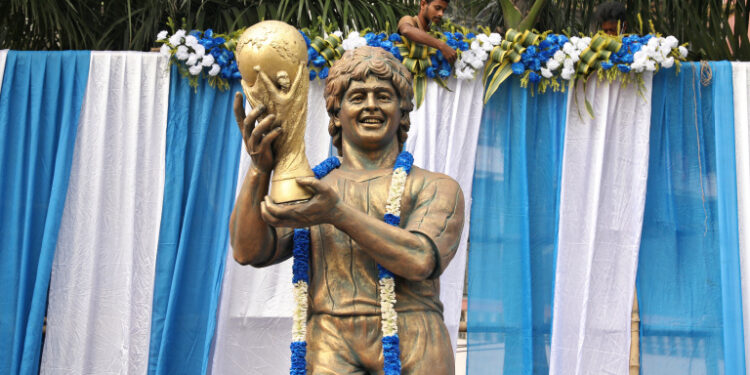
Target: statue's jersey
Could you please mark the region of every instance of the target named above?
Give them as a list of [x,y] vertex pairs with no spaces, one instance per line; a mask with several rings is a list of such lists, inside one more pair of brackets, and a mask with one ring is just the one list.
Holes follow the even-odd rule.
[[[464,199],[458,183],[448,176],[413,167],[407,180],[401,204],[401,228],[424,236],[432,243],[437,254],[435,270],[427,280],[413,281],[396,276],[397,312],[418,311],[434,311],[442,314],[443,308],[439,298],[439,277],[455,254],[458,246],[464,219]],[[311,299],[310,312],[337,315],[380,315],[377,263],[353,240],[345,233],[328,224],[311,227],[310,292]],[[383,220],[392,171],[386,169],[374,171],[349,171],[337,169],[321,180],[334,188],[345,203],[378,219]],[[275,261],[288,257],[291,249],[279,249]],[[286,230],[279,230],[279,236],[284,237],[292,235]]]

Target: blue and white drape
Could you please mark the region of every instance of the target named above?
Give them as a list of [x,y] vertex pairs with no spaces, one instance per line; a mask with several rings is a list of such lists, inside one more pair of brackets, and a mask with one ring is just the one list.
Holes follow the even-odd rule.
[[[630,311],[636,286],[641,312],[641,371],[645,374],[741,374],[750,364],[750,246],[750,95],[750,63],[689,63],[678,76],[672,68],[644,78],[644,87],[590,82],[566,93],[533,94],[513,78],[483,107],[481,81],[449,81],[452,92],[429,84],[425,104],[413,114],[408,148],[418,165],[451,175],[460,182],[468,202],[464,241],[469,237],[468,374],[627,373],[630,342]],[[285,372],[288,367],[291,271],[286,263],[263,271],[235,265],[225,230],[236,192],[248,163],[231,111],[234,90],[220,92],[202,84],[194,91],[158,54],[129,52],[0,52],[0,322],[0,373],[248,374]],[[306,143],[312,164],[330,155],[321,83],[311,84]],[[457,331],[467,242],[441,279],[446,322],[454,338]],[[46,311],[47,329],[42,348],[42,324]],[[584,108],[589,101],[594,117]]]

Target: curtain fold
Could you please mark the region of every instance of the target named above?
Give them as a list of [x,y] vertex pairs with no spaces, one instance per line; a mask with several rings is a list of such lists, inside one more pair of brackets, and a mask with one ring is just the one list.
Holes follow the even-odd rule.
[[0,97],[0,213],[0,297],[0,374],[38,373],[42,334],[52,262],[67,190],[79,115],[88,75],[90,53],[85,51],[45,52],[8,51]]
[[241,90],[238,80],[233,82],[227,92],[212,88],[201,79],[196,90],[172,67],[166,139],[166,170],[163,205],[156,262],[156,268],[148,368],[148,374],[178,373],[183,374],[202,374],[207,371],[209,352],[216,322],[216,315],[228,241],[228,222],[233,204],[241,141],[231,108],[235,92]]
[[565,118],[567,95],[563,93],[532,94],[529,89],[521,89],[518,77],[501,86],[484,109],[476,154],[474,177],[470,256],[468,265],[467,374],[548,374],[554,265]]
[[65,207],[62,218],[50,286],[47,330],[41,368],[41,374],[144,374],[147,368],[151,310],[154,276],[164,185],[165,143],[169,82],[168,60],[155,53],[125,52],[92,52],[88,83],[76,140]]
[[456,255],[440,277],[440,298],[444,308],[443,316],[455,351],[457,344],[458,329],[461,311],[466,267],[466,255],[469,232],[473,175],[476,155],[477,139],[481,122],[483,107],[483,85],[481,79],[461,80],[451,78],[447,83],[451,91],[445,90],[432,81],[428,82],[423,105],[410,114],[411,126],[405,149],[413,154],[416,166],[435,172],[443,173],[455,179],[461,187],[465,201],[465,220],[460,243]]
[[4,50],[0,50],[0,94],[2,91],[2,85],[5,67],[8,50],[6,49]]
[[750,94],[750,63],[744,62],[732,62],[733,84],[734,116],[736,165],[737,193],[738,222],[740,259],[743,323],[745,342],[744,352],[746,369],[750,368],[750,345],[747,341],[750,336]]
[[638,293],[641,321],[641,369],[643,374],[679,373],[684,374],[739,374],[745,372],[740,288],[734,141],[732,78],[731,64],[726,61],[702,66],[697,63],[683,64],[679,76],[670,70],[658,74],[654,81],[648,193],[638,273]]
[[[619,83],[598,82],[594,79],[576,85],[576,89],[569,92],[561,189],[552,337],[550,374],[629,374],[629,362],[631,314],[645,198],[649,156],[649,135],[652,77],[650,73],[644,73],[642,88],[635,84],[624,86]],[[592,105],[592,115],[586,109],[587,102]]]
[[[217,327],[211,358],[210,372],[217,375],[278,374],[287,372],[290,366],[290,349],[293,305],[291,260],[272,266],[259,269],[248,266],[240,266],[233,258],[231,245],[229,245],[226,258],[227,266],[222,285],[221,298]],[[306,154],[310,163],[314,166],[329,156],[330,137],[327,130],[329,118],[325,108],[323,80],[311,81],[308,97],[307,127],[305,136]],[[236,193],[238,194],[250,163],[250,158],[244,146],[242,146]],[[249,103],[245,103],[246,112],[250,111]]]

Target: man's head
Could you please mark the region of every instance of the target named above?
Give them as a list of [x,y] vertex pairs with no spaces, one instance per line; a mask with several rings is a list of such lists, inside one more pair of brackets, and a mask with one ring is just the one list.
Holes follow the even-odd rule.
[[621,3],[613,1],[609,1],[599,5],[596,10],[596,18],[599,29],[610,35],[617,35],[618,31],[618,23],[621,32],[625,30],[626,11],[626,7]]
[[446,10],[449,4],[449,0],[421,0],[420,4],[420,8],[419,17],[425,19],[431,23],[435,24],[439,24],[442,20],[443,14]]
[[[388,128],[394,127],[400,149],[406,140],[410,125],[409,114],[413,107],[412,101],[413,93],[411,73],[388,52],[379,47],[360,47],[346,52],[332,67],[326,80],[325,92],[326,108],[330,118],[328,129],[335,147],[342,153],[342,126],[352,126],[357,128],[352,130],[380,137],[383,131],[392,131]],[[341,114],[342,106],[356,109],[357,100],[374,100],[365,111],[357,112],[350,110]],[[397,111],[392,118],[398,119],[398,124],[388,124],[390,110],[395,104]],[[378,124],[365,124],[371,120],[370,116],[383,120],[382,129],[378,129]],[[377,87],[383,88],[383,92],[375,91],[378,96],[368,98],[369,90],[381,90]],[[351,87],[366,96],[362,98],[354,96],[355,92],[350,92]],[[389,93],[396,97],[388,98]]]

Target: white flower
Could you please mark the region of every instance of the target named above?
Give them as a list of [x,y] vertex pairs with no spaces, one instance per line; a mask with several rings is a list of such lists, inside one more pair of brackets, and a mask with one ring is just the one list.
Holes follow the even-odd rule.
[[584,50],[585,49],[589,46],[590,42],[591,41],[589,37],[584,37],[586,38],[581,38],[576,44],[576,48],[580,51]]
[[161,30],[157,35],[157,40],[159,40],[166,39],[168,36],[168,32],[165,30]]
[[185,31],[186,30],[180,29],[178,31],[169,38],[169,42],[172,46],[176,46],[182,43],[182,40],[185,35]]
[[346,38],[348,39],[343,40],[341,45],[344,50],[346,51],[354,49],[354,42],[352,39]]
[[645,66],[645,61],[647,60],[636,60],[638,61],[634,61],[630,66],[631,70],[637,72],[641,72],[644,70]]
[[332,34],[338,37],[338,38],[342,38],[343,34],[342,31],[338,30],[336,32],[335,30]]
[[215,61],[213,55],[207,54],[209,55],[204,55],[202,61],[202,65],[206,67],[209,67],[213,65]]
[[487,60],[489,56],[487,52],[485,50],[481,49],[479,50],[475,50],[474,52],[478,59],[482,61],[483,62]]
[[459,79],[464,80],[468,80],[474,78],[474,72],[472,72],[470,67],[469,69],[461,70],[457,70],[456,73],[456,77]]
[[660,54],[661,54],[666,57],[667,56],[671,53],[672,47],[666,44],[663,44],[660,48],[659,50]]
[[559,63],[562,63],[565,59],[565,52],[558,50],[558,52],[557,50],[553,56],[553,59]]
[[162,44],[161,48],[160,49],[160,54],[167,57],[171,55],[171,48],[166,44]]
[[680,57],[684,59],[685,58],[687,57],[688,53],[688,52],[687,48],[683,46],[679,46],[678,49]]
[[197,44],[192,47],[195,53],[198,57],[201,57],[205,55],[205,48],[204,46],[200,44]]
[[194,76],[199,75],[201,72],[203,68],[202,65],[198,64],[197,65],[191,66],[189,69],[189,73]]
[[652,37],[648,42],[646,46],[648,48],[655,51],[658,47],[659,43],[658,38],[656,38]]
[[213,64],[209,72],[207,73],[211,76],[215,76],[221,71],[221,67],[217,64]]
[[571,42],[567,42],[563,45],[563,49],[562,50],[565,54],[570,55],[571,55],[575,53],[575,49],[572,43]]
[[674,64],[674,58],[670,56],[664,60],[661,65],[665,68],[671,68]]
[[483,50],[488,52],[492,50],[495,46],[494,47],[491,43],[487,42],[488,43],[482,43],[482,48]]
[[347,39],[352,38],[358,37],[360,36],[359,32],[355,31],[351,31],[349,35],[348,34]]
[[574,70],[571,68],[564,68],[561,72],[561,77],[566,80],[570,80],[573,76],[574,74]]
[[189,47],[192,47],[198,44],[198,40],[195,36],[191,35],[189,35],[185,37],[185,45]]
[[564,70],[565,69],[572,69],[574,65],[574,61],[570,58],[566,58],[563,63]]
[[555,59],[551,59],[547,61],[547,69],[553,71],[559,68],[561,64]]
[[679,43],[677,38],[671,35],[665,38],[666,45],[667,44],[671,49],[676,48],[677,48]]
[[579,51],[576,51],[575,53],[569,56],[569,59],[573,61],[573,63],[575,63],[579,61]]
[[638,50],[640,51],[635,52],[633,56],[634,63],[638,62],[641,63],[645,63],[645,62],[648,58],[648,56],[646,52],[642,50]]
[[189,55],[187,46],[182,45],[178,46],[178,47],[175,55],[178,60],[184,60],[188,59]]
[[470,47],[471,50],[476,50],[481,49],[480,43],[476,40],[475,40],[471,42]]
[[542,76],[545,78],[551,78],[553,74],[550,70],[544,67],[542,67],[541,70]]
[[648,71],[655,71],[656,69],[656,63],[652,60],[647,60],[646,62],[645,69]]
[[502,38],[500,34],[496,33],[491,33],[489,37],[489,42],[493,45],[495,46],[498,45],[502,42]]
[[198,63],[198,56],[194,53],[190,53],[187,60],[186,61],[186,65],[190,66],[197,65],[201,65],[196,63]]
[[477,40],[482,43],[491,43],[488,35],[481,33],[476,35],[476,40]]
[[573,36],[569,38],[569,42],[573,45],[577,45],[579,40],[580,40],[580,37],[576,36]]

